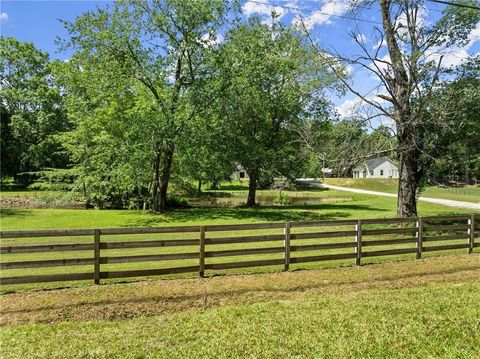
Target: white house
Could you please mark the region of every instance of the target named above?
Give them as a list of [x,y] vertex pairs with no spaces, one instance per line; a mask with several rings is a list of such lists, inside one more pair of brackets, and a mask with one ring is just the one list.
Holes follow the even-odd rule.
[[353,170],[353,178],[399,178],[398,168],[393,161],[386,157],[380,157],[367,160],[360,164],[356,166]]
[[238,180],[249,179],[249,177],[247,173],[243,167],[239,164],[236,165],[236,169],[235,172],[229,177],[233,180]]

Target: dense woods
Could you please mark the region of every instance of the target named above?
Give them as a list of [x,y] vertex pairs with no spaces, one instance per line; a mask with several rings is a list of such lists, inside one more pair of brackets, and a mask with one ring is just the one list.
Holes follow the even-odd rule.
[[[467,183],[480,178],[480,56],[467,58],[459,67],[444,67],[431,59],[431,49],[443,44],[451,45],[463,43],[479,19],[479,13],[449,6],[437,23],[418,26],[415,18],[423,3],[379,1],[384,27],[378,29],[391,57],[386,70],[378,69],[376,53],[354,60],[328,54],[312,42],[305,26],[283,24],[273,11],[270,24],[255,17],[240,19],[237,4],[224,0],[173,1],[122,1],[82,15],[73,22],[63,22],[70,36],[58,42],[59,50],[75,49],[69,62],[51,61],[46,53],[10,37],[2,37],[0,45],[1,167],[2,185],[12,180],[19,186],[54,186],[79,194],[90,208],[146,208],[158,213],[167,210],[174,200],[174,193],[200,193],[205,186],[213,187],[229,178],[240,164],[249,176],[248,206],[256,206],[255,192],[258,187],[271,186],[278,177],[288,183],[299,177],[322,177],[322,167],[332,168],[335,176],[350,176],[353,167],[360,161],[373,156],[386,155],[400,162],[399,216],[416,216],[416,198],[426,182],[438,183],[454,177]],[[350,81],[346,65],[370,66],[382,85],[384,102],[363,98],[364,102],[378,112],[366,119],[362,113],[340,118],[327,93],[358,93]],[[407,20],[407,33],[395,24],[402,14]],[[379,116],[392,120],[392,128],[374,120]]]

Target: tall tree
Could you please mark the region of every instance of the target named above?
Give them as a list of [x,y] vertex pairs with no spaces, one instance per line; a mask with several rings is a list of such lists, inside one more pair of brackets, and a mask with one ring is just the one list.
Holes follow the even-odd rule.
[[248,22],[233,29],[226,35],[226,42],[221,51],[221,57],[218,65],[219,89],[219,105],[221,116],[226,122],[232,150],[235,158],[245,169],[249,176],[249,186],[247,206],[254,206],[256,191],[259,179],[267,172],[280,175],[282,168],[291,170],[293,166],[286,166],[287,161],[295,162],[295,156],[298,151],[293,125],[324,112],[329,103],[325,101],[324,90],[333,84],[333,78],[325,67],[320,66],[304,38],[301,34],[275,20],[271,26],[264,24],[257,18],[250,18]]
[[126,81],[143,87],[142,96],[147,96],[145,102],[154,110],[150,113],[155,119],[155,125],[146,141],[153,141],[151,191],[153,211],[162,212],[167,208],[167,192],[171,174],[172,163],[178,138],[199,110],[191,95],[192,89],[204,74],[204,61],[211,48],[215,43],[216,32],[226,19],[230,4],[227,0],[202,0],[186,1],[180,0],[152,1],[142,0],[118,1],[112,8],[101,9],[81,15],[74,23],[64,22],[71,38],[63,45],[75,48],[77,61],[94,64],[97,69],[96,74],[112,81]]
[[54,135],[68,129],[65,113],[59,89],[53,81],[51,75],[51,65],[49,61],[48,54],[35,48],[33,44],[21,42],[11,37],[0,37],[0,74],[1,142],[1,175],[13,177],[24,185],[30,184],[34,177],[30,174],[45,167],[56,167],[65,165],[66,157],[61,151],[61,147]]
[[[455,5],[477,5],[476,1],[462,0],[446,7],[438,21],[427,21],[421,17],[426,11],[425,0],[351,0],[352,6],[356,10],[376,3],[381,14],[382,26],[375,26],[374,30],[380,45],[372,49],[367,46],[358,32],[354,32],[352,37],[356,42],[360,51],[359,56],[349,57],[336,54],[337,58],[350,64],[355,65],[374,75],[379,82],[376,97],[367,96],[358,90],[341,76],[339,77],[350,91],[377,111],[373,116],[377,119],[380,115],[394,121],[396,130],[397,154],[400,161],[397,216],[402,217],[417,216],[417,198],[419,186],[424,179],[428,168],[422,164],[421,157],[427,155],[427,149],[431,147],[431,137],[425,137],[429,133],[425,129],[432,126],[432,120],[437,130],[444,128],[446,112],[438,114],[436,118],[426,117],[424,108],[431,102],[434,91],[445,70],[442,63],[443,55],[451,47],[466,45],[469,41],[468,36],[480,20],[480,10]],[[325,61],[331,64],[335,63],[330,56],[320,53]],[[382,53],[383,45],[386,46],[387,54]]]

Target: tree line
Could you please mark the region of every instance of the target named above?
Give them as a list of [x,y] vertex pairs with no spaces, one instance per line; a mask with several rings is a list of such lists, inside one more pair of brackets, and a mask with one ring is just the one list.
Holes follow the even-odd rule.
[[[28,43],[22,43],[10,37],[1,37],[1,176],[9,176],[24,187],[45,177],[51,182],[68,183],[68,189],[80,193],[89,206],[105,208],[148,208],[155,212],[168,210],[170,185],[193,191],[192,182],[214,187],[228,178],[239,163],[249,175],[247,206],[255,206],[256,188],[269,186],[277,176],[293,181],[298,176],[320,177],[322,166],[333,167],[338,176],[348,176],[355,165],[367,157],[387,154],[401,163],[399,216],[416,215],[416,195],[430,178],[439,179],[445,171],[465,174],[469,178],[480,177],[479,108],[479,56],[468,59],[460,66],[444,69],[422,59],[430,48],[446,41],[453,45],[465,42],[479,15],[466,9],[448,7],[442,18],[429,29],[417,25],[414,15],[423,3],[379,1],[385,25],[379,30],[385,38],[391,58],[390,67],[378,72],[387,105],[361,96],[351,84],[346,65],[351,64],[376,66],[377,57],[348,58],[325,53],[312,41],[308,29],[300,24],[286,25],[273,13],[269,24],[256,17],[241,19],[237,4],[222,0],[156,1],[122,1],[81,15],[73,22],[63,21],[69,36],[58,41],[59,50],[74,49],[74,55],[66,62],[50,61],[48,55]],[[346,119],[339,118],[327,94],[333,91],[341,94],[350,90],[376,111],[374,115],[356,114]],[[406,15],[410,32],[405,34],[391,13]],[[378,116],[393,119],[394,126],[370,126]],[[451,28],[458,30],[445,35],[443,30]]]

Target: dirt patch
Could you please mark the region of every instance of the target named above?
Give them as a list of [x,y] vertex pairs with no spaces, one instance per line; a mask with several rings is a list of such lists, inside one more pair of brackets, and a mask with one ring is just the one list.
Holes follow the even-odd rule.
[[113,320],[186,311],[196,311],[214,307],[272,301],[280,301],[315,297],[329,294],[348,293],[354,294],[359,291],[393,289],[414,287],[434,283],[463,283],[475,281],[480,284],[480,254],[444,256],[413,261],[394,262],[356,267],[249,275],[222,276],[201,279],[155,280],[121,284],[113,284],[47,291],[33,291],[1,295],[0,299],[1,311],[0,325],[5,325],[32,322],[47,322],[104,320]]
[[5,209],[31,209],[52,208],[75,209],[85,209],[85,204],[78,202],[70,202],[66,203],[50,202],[43,200],[38,196],[34,195],[10,196],[2,194],[0,198],[0,208]]

